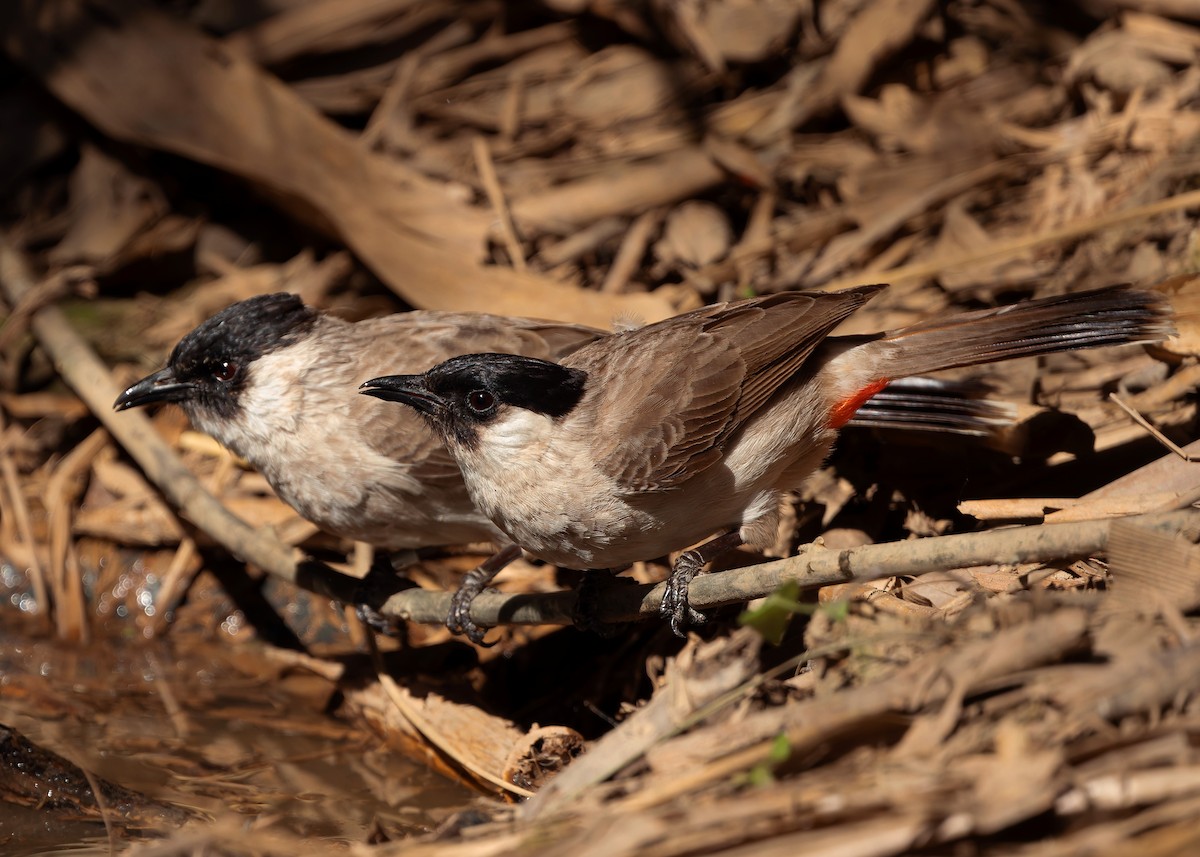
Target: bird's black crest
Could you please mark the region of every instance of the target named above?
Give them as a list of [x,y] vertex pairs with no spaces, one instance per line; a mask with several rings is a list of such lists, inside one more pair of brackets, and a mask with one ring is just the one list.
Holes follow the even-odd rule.
[[253,297],[230,306],[212,316],[183,337],[172,352],[169,363],[178,370],[184,369],[208,355],[222,355],[226,358],[235,357],[247,363],[265,354],[287,345],[310,330],[318,317],[317,311],[304,305],[298,296],[284,292]]
[[499,402],[544,414],[555,419],[565,416],[576,406],[583,395],[587,374],[581,370],[564,367],[549,361],[510,354],[484,353],[454,357],[429,370],[425,377],[428,390],[448,400],[460,401],[473,391],[484,390],[492,394]]

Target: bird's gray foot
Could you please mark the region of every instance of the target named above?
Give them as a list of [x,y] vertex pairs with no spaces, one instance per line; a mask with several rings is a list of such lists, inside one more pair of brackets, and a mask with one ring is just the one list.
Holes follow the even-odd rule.
[[411,582],[398,577],[393,557],[387,551],[377,551],[371,566],[354,590],[353,603],[359,620],[369,628],[377,633],[393,637],[398,637],[403,629],[403,621],[384,615],[380,609],[390,596],[411,586]]
[[446,626],[452,633],[466,636],[472,643],[485,647],[490,647],[496,643],[485,643],[484,638],[487,628],[477,625],[470,617],[471,607],[476,597],[483,592],[494,577],[521,554],[520,548],[515,545],[507,545],[467,574],[452,597],[451,604],[446,621]]
[[688,626],[705,624],[708,620],[705,615],[691,607],[687,597],[690,583],[705,565],[705,561],[698,550],[690,550],[681,555],[676,562],[666,584],[666,589],[660,605],[660,616],[669,621],[673,633],[680,637],[686,637]]
[[481,574],[483,565],[468,573],[453,595],[446,623],[447,628],[453,633],[465,636],[473,643],[485,647],[489,647],[496,644],[483,642],[488,628],[477,625],[470,617],[471,606],[477,596],[485,591],[494,574]]
[[737,547],[743,543],[741,535],[736,531],[720,535],[681,555],[675,563],[671,574],[666,583],[666,589],[660,605],[660,615],[669,621],[674,635],[686,638],[687,628],[692,625],[701,625],[709,621],[705,615],[691,607],[689,600],[689,588],[692,581],[705,565],[727,551]]

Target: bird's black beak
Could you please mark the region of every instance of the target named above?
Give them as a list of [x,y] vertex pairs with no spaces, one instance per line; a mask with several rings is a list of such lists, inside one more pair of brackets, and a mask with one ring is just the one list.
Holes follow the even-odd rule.
[[444,400],[428,390],[423,375],[394,375],[380,377],[364,382],[359,389],[360,393],[389,401],[397,402],[408,405],[425,414],[433,414],[444,405]]
[[180,402],[187,398],[193,389],[191,384],[177,380],[172,369],[167,367],[144,378],[128,388],[118,397],[114,404],[114,410],[119,411],[159,402]]

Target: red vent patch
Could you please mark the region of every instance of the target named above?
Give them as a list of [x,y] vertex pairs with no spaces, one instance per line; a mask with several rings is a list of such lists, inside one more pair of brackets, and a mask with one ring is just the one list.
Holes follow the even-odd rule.
[[860,407],[875,395],[884,389],[890,382],[889,378],[872,382],[855,393],[835,404],[830,413],[828,424],[830,428],[839,429],[851,420]]

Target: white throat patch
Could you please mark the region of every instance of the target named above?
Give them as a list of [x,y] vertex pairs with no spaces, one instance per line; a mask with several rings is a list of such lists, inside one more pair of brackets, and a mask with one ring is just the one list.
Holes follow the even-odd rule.
[[493,422],[479,428],[480,448],[494,455],[516,455],[521,458],[524,450],[534,449],[540,450],[552,435],[553,429],[552,419],[547,416],[527,409],[510,406],[505,413]]

